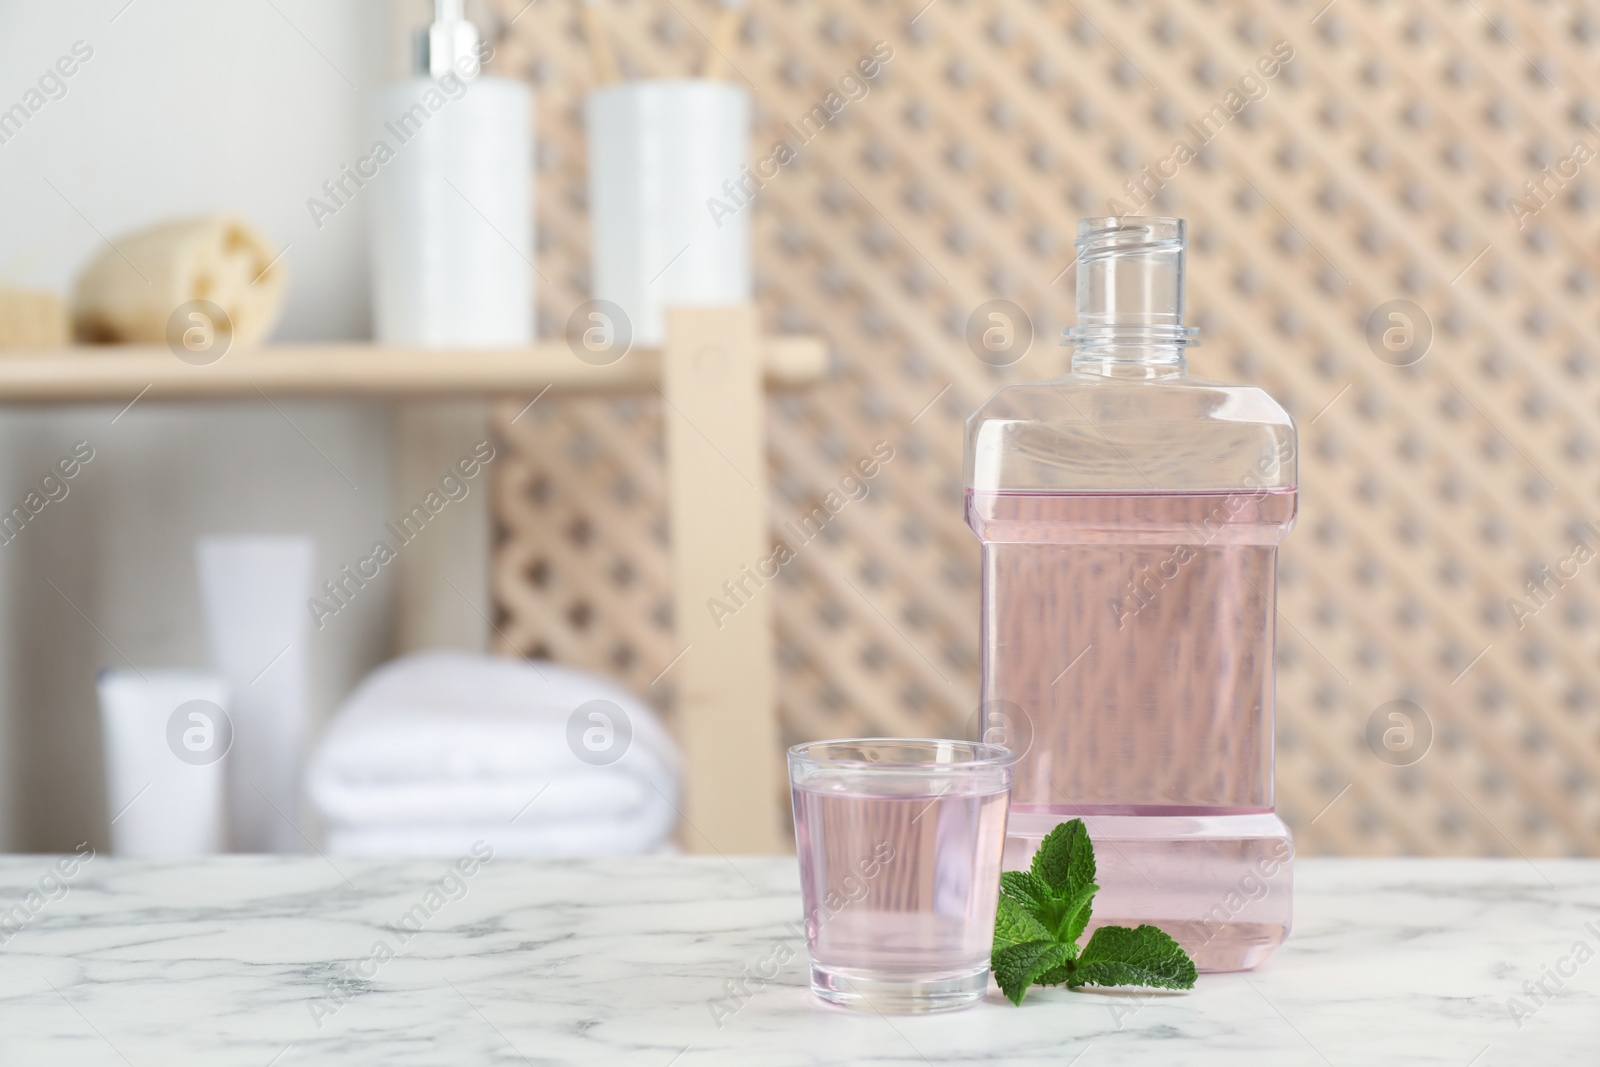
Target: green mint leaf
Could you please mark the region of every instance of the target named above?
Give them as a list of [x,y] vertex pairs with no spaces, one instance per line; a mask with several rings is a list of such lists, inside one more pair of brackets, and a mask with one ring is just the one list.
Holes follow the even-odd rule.
[[1003,894],[999,900],[996,915],[994,942],[994,951],[998,952],[1011,946],[1035,941],[1052,940],[1052,934],[1029,910],[1026,904]]
[[1066,950],[1066,959],[1060,963],[1034,979],[1034,985],[1060,985],[1065,982],[1075,968],[1071,962],[1078,959],[1078,949],[1077,938],[1070,941],[1061,941],[1058,936],[1056,943]]
[[1064,896],[1029,871],[1002,872],[1001,879],[1002,897],[1014,901],[1050,932],[1044,935],[1065,942],[1076,942],[1089,920],[1090,912],[1089,903],[1098,887],[1091,883],[1072,896]]
[[1001,893],[1021,903],[1037,918],[1042,905],[1054,897],[1054,892],[1049,885],[1036,877],[1030,871],[1005,871],[1000,876]]
[[[1069,984],[1069,988],[1077,988],[1071,982],[1071,978],[1077,966],[1072,962],[1067,962],[1042,973],[1035,978],[1034,985],[1052,985]],[[1073,947],[1076,952],[1076,946]]]
[[1020,1005],[1029,987],[1043,974],[1058,968],[1067,962],[1072,947],[1050,940],[1038,940],[1009,946],[993,953],[991,963],[995,978],[1003,993],[1016,1005]]
[[1058,825],[1042,841],[1029,870],[1002,873],[991,968],[1004,994],[1019,1006],[1031,985],[1104,986],[1140,986],[1179,989],[1192,989],[1196,979],[1195,964],[1175,940],[1155,926],[1142,925],[1136,929],[1112,926],[1098,929],[1081,951],[1077,944],[1092,917],[1092,899],[1098,891],[1093,845],[1081,818]]
[[1067,984],[1073,988],[1086,984],[1109,986],[1127,985],[1177,989],[1192,989],[1196,978],[1196,966],[1178,942],[1159,928],[1146,924],[1134,929],[1116,926],[1101,927],[1092,936],[1079,955]]
[[1076,944],[1090,920],[1092,912],[1092,898],[1100,888],[1092,882],[1080,889],[1078,893],[1065,902],[1061,916],[1055,929],[1055,934],[1058,940]]
[[1036,918],[1048,929],[1056,940],[1075,943],[1087,925],[1090,911],[1089,902],[1099,887],[1091,883],[1072,896],[1052,895],[1031,909]]
[[1057,826],[1043,840],[1032,861],[1031,873],[1052,888],[1058,896],[1075,897],[1085,886],[1095,882],[1096,870],[1093,847],[1082,819],[1073,819]]

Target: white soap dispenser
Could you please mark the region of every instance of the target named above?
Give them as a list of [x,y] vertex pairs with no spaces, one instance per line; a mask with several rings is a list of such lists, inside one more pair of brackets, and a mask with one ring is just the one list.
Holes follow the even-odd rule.
[[371,220],[374,336],[379,343],[410,345],[520,346],[534,339],[533,107],[528,85],[481,72],[493,51],[464,16],[463,0],[435,0],[435,22],[419,35],[414,75],[377,93],[376,141],[358,169],[373,188],[375,209]]

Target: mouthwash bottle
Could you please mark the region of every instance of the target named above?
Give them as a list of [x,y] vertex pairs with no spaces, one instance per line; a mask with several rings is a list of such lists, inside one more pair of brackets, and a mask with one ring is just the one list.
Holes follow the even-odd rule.
[[1183,324],[1185,222],[1179,219],[1129,216],[1082,219],[1077,236],[1077,325],[1066,332],[1075,352],[1069,373],[1052,381],[1004,386],[967,420],[965,518],[982,543],[982,720],[985,738],[1018,750],[1006,851],[1006,870],[1026,867],[1041,838],[1060,822],[1082,816],[1096,845],[1099,885],[1092,925],[1154,923],[1181,942],[1203,972],[1251,969],[1283,942],[1291,925],[1292,842],[1273,805],[1276,551],[1296,515],[1296,430],[1287,413],[1261,389],[1217,383],[1189,375],[1184,353],[1199,331]]

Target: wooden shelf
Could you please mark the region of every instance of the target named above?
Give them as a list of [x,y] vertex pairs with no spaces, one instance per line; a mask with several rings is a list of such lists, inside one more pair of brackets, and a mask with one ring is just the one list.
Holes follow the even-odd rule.
[[[537,394],[547,387],[569,392],[609,392],[650,389],[661,384],[662,357],[659,349],[635,349],[613,364],[598,367],[578,359],[563,342],[513,349],[437,349],[348,344],[284,345],[229,353],[213,364],[198,366],[183,362],[164,346],[81,346],[42,350],[0,350],[0,404],[55,404],[149,400],[190,401],[271,396],[410,397]],[[769,387],[796,387],[820,380],[827,370],[827,353],[820,339],[797,336],[763,337],[764,378]]]

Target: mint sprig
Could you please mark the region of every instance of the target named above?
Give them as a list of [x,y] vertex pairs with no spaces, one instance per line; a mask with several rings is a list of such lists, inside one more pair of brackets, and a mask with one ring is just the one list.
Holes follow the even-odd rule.
[[1085,984],[1190,989],[1195,984],[1196,966],[1181,946],[1167,933],[1149,924],[1134,928],[1107,926],[1097,929],[1081,950],[1077,942],[1091,919],[1093,896],[1098,890],[1093,846],[1082,819],[1073,819],[1056,827],[1043,840],[1028,871],[1004,872],[1001,877],[991,968],[1003,993],[1019,1006],[1031,985],[1065,985],[1073,990]]

